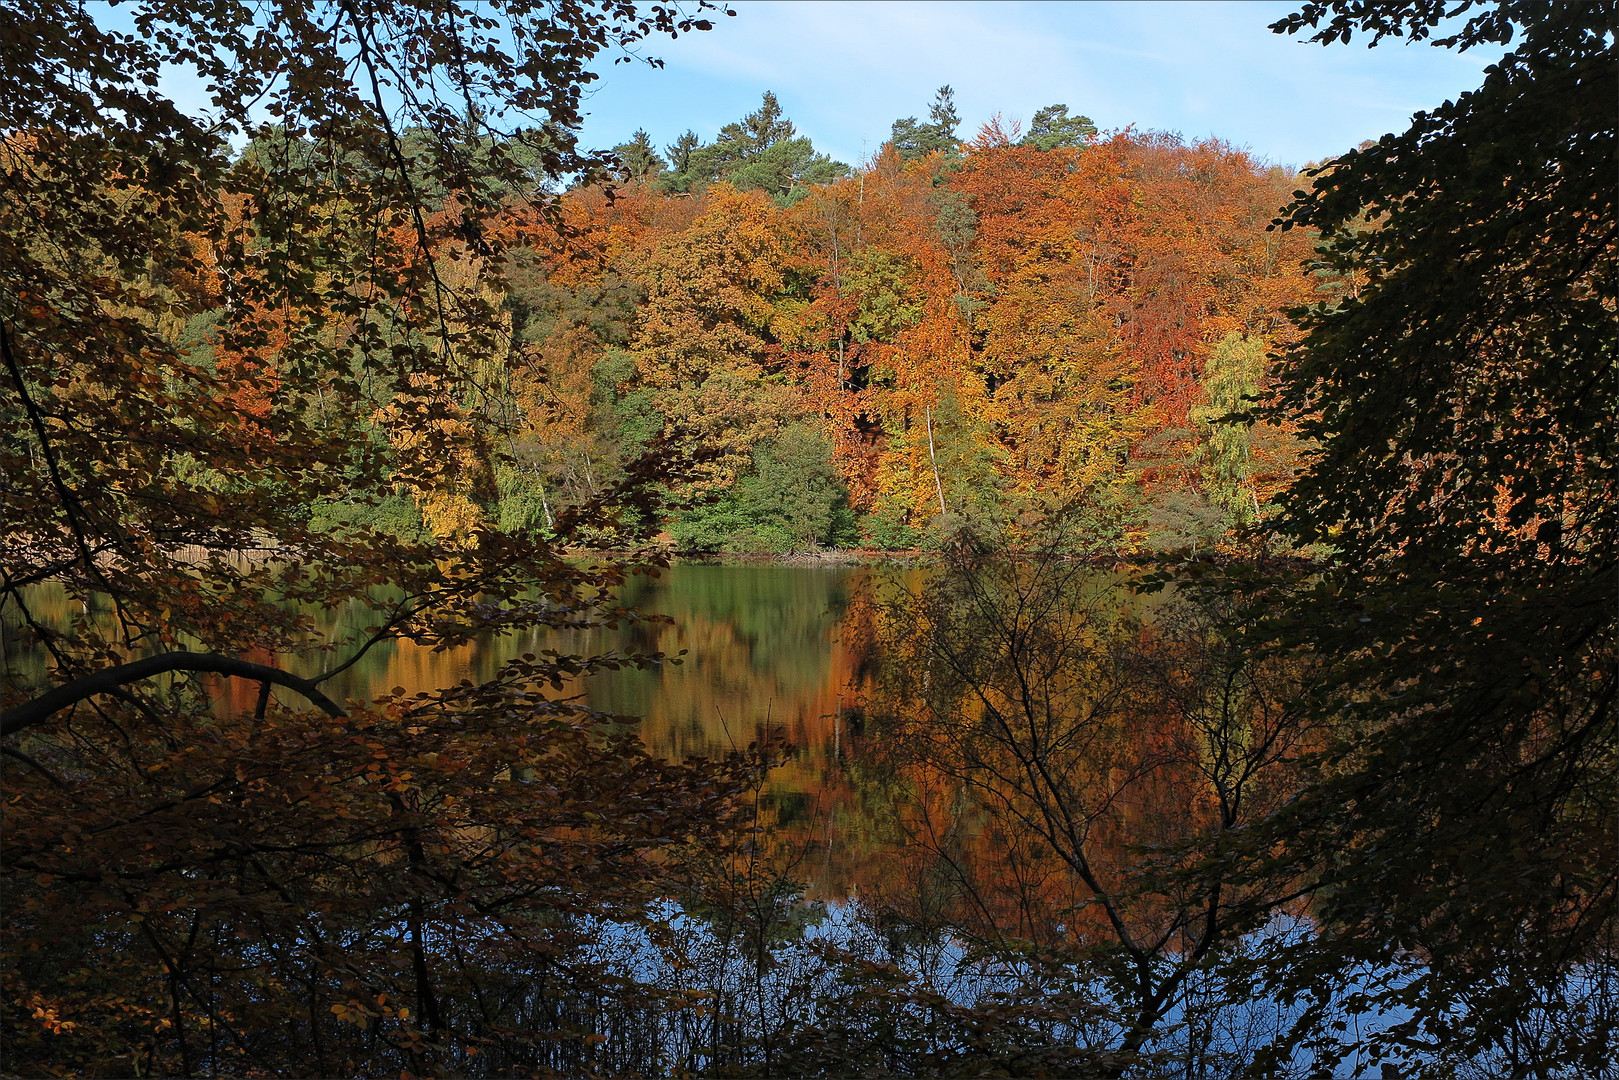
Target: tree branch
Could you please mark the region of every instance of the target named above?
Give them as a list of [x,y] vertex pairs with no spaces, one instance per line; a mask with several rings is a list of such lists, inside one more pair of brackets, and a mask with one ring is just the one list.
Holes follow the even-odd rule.
[[281,669],[215,653],[169,652],[98,671],[66,683],[0,715],[0,737],[8,736],[41,722],[61,710],[93,696],[114,691],[126,684],[173,671],[205,672],[237,677],[283,686],[293,690],[334,718],[345,716],[344,710],[319,690],[315,681],[297,677]]
[[26,764],[42,775],[60,790],[66,790],[66,785],[56,774],[32,757],[10,747],[0,746],[0,756],[10,757]]

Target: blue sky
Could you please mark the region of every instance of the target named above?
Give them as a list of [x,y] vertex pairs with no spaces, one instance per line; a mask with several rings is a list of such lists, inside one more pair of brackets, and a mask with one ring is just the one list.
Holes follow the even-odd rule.
[[719,127],[756,108],[765,89],[777,93],[789,118],[824,151],[851,164],[878,150],[896,117],[925,114],[936,87],[949,82],[955,90],[965,138],[995,112],[1025,122],[1044,104],[1063,103],[1107,129],[1123,127],[1175,131],[1190,139],[1218,136],[1272,163],[1298,166],[1406,126],[1411,114],[1476,87],[1500,51],[1456,51],[1389,40],[1371,50],[1363,42],[1325,47],[1271,34],[1267,25],[1299,6],[1289,2],[869,2],[730,0],[737,17],[718,19],[714,30],[655,43],[648,51],[666,62],[660,71],[641,65],[605,65],[587,103],[586,144],[609,147],[643,126],[661,147],[689,128],[710,139]]
[[[764,90],[775,91],[789,118],[825,152],[852,165],[876,153],[899,116],[923,117],[939,85],[953,86],[965,139],[995,113],[1026,123],[1038,107],[1061,102],[1106,130],[1126,127],[1177,132],[1191,140],[1216,135],[1268,162],[1298,167],[1406,126],[1411,115],[1481,84],[1484,68],[1502,55],[1499,47],[1462,52],[1391,40],[1369,50],[1363,42],[1325,47],[1273,34],[1267,26],[1296,8],[1299,0],[1019,2],[999,0],[729,0],[736,17],[717,17],[714,30],[650,41],[644,51],[665,61],[662,69],[603,61],[589,94],[583,140],[588,147],[609,148],[643,126],[661,148],[690,127],[707,140],[722,126],[757,108]],[[202,107],[197,79],[171,72],[162,87],[185,107]],[[90,3],[104,24],[129,29],[129,7]]]

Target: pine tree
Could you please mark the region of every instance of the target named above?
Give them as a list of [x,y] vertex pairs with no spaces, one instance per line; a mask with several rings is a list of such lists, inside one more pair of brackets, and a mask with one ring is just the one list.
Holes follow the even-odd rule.
[[648,181],[656,179],[665,169],[666,163],[657,153],[647,132],[639,128],[628,142],[615,146],[612,151],[619,161],[619,165],[615,172],[616,177],[622,181]]
[[929,110],[928,122],[920,124],[914,116],[896,120],[892,126],[890,142],[903,160],[914,160],[934,152],[957,153],[959,145],[955,132],[961,121],[955,107],[953,90],[948,84],[938,90]]
[[1098,130],[1088,116],[1069,116],[1067,104],[1054,104],[1039,109],[1035,113],[1028,132],[1021,141],[1021,145],[1033,146],[1041,150],[1049,150],[1061,147],[1075,147],[1084,145]]

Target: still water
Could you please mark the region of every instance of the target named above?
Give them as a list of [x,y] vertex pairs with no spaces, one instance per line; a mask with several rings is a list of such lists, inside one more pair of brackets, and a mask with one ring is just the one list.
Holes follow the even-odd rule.
[[[568,689],[600,712],[634,718],[655,757],[719,756],[770,735],[793,747],[760,799],[765,851],[759,876],[745,881],[771,962],[740,950],[734,926],[704,909],[681,923],[679,963],[662,969],[653,943],[614,931],[603,940],[633,979],[688,991],[699,976],[738,1026],[764,1041],[803,1018],[790,1011],[813,999],[832,1014],[844,1009],[841,978],[822,964],[816,942],[831,941],[963,1006],[1031,978],[1030,956],[1060,968],[1061,986],[1083,985],[1092,1005],[1054,1031],[1081,1046],[1115,1045],[1125,1029],[1111,1017],[1139,1008],[1134,989],[1081,960],[1111,935],[1088,891],[1028,822],[1043,805],[1083,817],[1086,869],[1129,905],[1124,913],[1143,940],[1159,940],[1157,963],[1167,972],[1186,957],[1175,929],[1193,925],[1206,902],[1199,894],[1126,893],[1143,844],[1173,843],[1209,831],[1215,809],[1207,773],[1244,744],[1290,687],[1288,671],[1245,664],[1222,669],[1210,630],[1157,599],[1130,597],[1111,573],[1082,571],[1075,576],[1096,602],[1082,612],[1057,607],[1035,652],[1044,663],[1058,647],[1073,651],[1047,690],[1046,758],[1061,786],[1029,797],[982,782],[986,768],[1015,774],[993,740],[978,738],[970,692],[950,699],[946,668],[904,661],[904,620],[882,602],[941,579],[924,571],[869,567],[682,564],[624,586],[622,603],[666,619],[586,632],[537,631],[438,653],[399,642],[379,647],[325,688],[334,698],[367,699],[399,687],[409,692],[490,678],[513,655],[552,649],[571,654],[662,653],[681,662],[604,672]],[[1146,1049],[1193,1068],[1201,1060],[1239,1060],[1293,1024],[1297,1003],[1224,987],[1200,967]],[[893,723],[906,671],[923,692],[945,696],[947,708],[923,715],[962,741],[963,761],[892,768],[894,747],[930,746],[930,731]],[[1219,700],[1239,734],[1218,756],[1186,721],[1186,703],[1240,682],[1238,697]],[[1310,932],[1304,913],[1288,909],[1266,927],[1223,947],[1238,950]],[[61,625],[82,612],[55,584],[31,591],[34,612]],[[7,678],[32,687],[47,681],[43,654],[6,652]],[[257,687],[232,679],[218,684],[218,706],[239,713],[252,710]],[[336,640],[370,617],[357,606],[316,620]],[[1283,779],[1252,791],[1251,817],[1288,793]],[[968,654],[996,651],[976,625],[957,643]],[[319,657],[284,658],[299,674],[314,674]],[[988,797],[974,798],[962,781],[970,767]],[[1021,617],[1026,599],[1051,595],[1033,588],[1012,598]],[[686,1028],[669,1028],[667,1042],[684,1046]],[[1405,1017],[1384,1013],[1365,1022],[1399,1022]],[[1390,967],[1378,980],[1409,975]]]
[[670,622],[648,622],[582,633],[547,631],[490,639],[441,653],[394,643],[373,650],[355,667],[324,687],[333,696],[365,699],[400,685],[410,692],[490,676],[512,655],[555,648],[565,653],[660,652],[678,661],[658,668],[604,671],[577,687],[595,710],[643,718],[639,731],[653,753],[660,757],[716,756],[760,738],[766,729],[798,746],[807,760],[826,762],[838,749],[840,707],[846,708],[849,649],[841,628],[851,589],[861,588],[873,571],[859,567],[815,568],[687,563],[668,568],[657,578],[634,578],[620,594],[622,602],[645,613],[667,616]]
[[[639,732],[653,755],[673,759],[720,756],[771,735],[792,745],[791,756],[770,777],[768,791],[772,817],[808,843],[795,874],[813,895],[845,896],[853,863],[870,857],[877,843],[866,829],[839,828],[847,795],[842,766],[860,729],[858,681],[872,651],[868,621],[850,615],[850,599],[880,578],[893,583],[907,573],[855,566],[811,567],[685,563],[627,583],[619,597],[624,604],[669,619],[585,632],[542,631],[481,640],[459,649],[438,652],[404,643],[384,643],[323,687],[333,698],[365,700],[399,686],[409,692],[491,677],[511,656],[553,648],[565,653],[659,652],[679,661],[648,669],[628,668],[603,672],[570,689],[597,711],[639,718]],[[58,585],[31,588],[31,606],[48,622],[65,625],[78,608]],[[39,685],[47,680],[44,654],[6,655],[7,675],[17,683]],[[221,708],[250,711],[258,687],[240,680],[220,680]],[[369,620],[370,612],[357,606],[316,618],[334,637]],[[298,674],[312,674],[330,658],[283,658]],[[277,693],[286,705],[303,705],[294,695]]]
[[771,734],[794,745],[795,757],[777,778],[778,789],[795,777],[800,785],[824,782],[836,765],[851,699],[851,658],[864,652],[860,629],[843,626],[851,590],[865,587],[873,571],[858,567],[817,568],[686,563],[667,568],[658,578],[634,578],[619,595],[625,605],[670,619],[576,633],[546,631],[486,640],[442,654],[400,643],[376,649],[326,689],[336,697],[366,698],[402,685],[408,692],[491,676],[512,655],[552,648],[567,653],[658,652],[675,661],[655,668],[602,671],[575,688],[596,711],[640,718],[639,732],[655,757],[722,756]]

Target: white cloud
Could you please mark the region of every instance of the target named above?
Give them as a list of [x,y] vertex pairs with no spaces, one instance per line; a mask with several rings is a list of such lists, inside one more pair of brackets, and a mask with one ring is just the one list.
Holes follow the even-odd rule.
[[1218,135],[1267,159],[1300,165],[1402,126],[1407,116],[1478,84],[1480,67],[1497,57],[1388,42],[1371,51],[1361,45],[1322,47],[1274,35],[1266,27],[1294,7],[1289,3],[872,3],[733,0],[739,17],[655,49],[667,62],[664,72],[609,70],[606,85],[591,101],[590,139],[608,145],[642,125],[664,143],[689,126],[705,137],[756,106],[763,90],[776,90],[788,114],[823,149],[851,163],[880,146],[897,116],[922,115],[939,84],[953,85],[966,137],[996,112],[1026,121],[1042,105],[1063,102],[1109,129],[1127,126],[1178,131],[1191,138]]
[[[955,89],[964,138],[995,113],[1027,121],[1038,107],[1061,102],[1103,126],[1177,131],[1192,139],[1215,135],[1273,161],[1300,165],[1406,125],[1407,118],[1479,84],[1482,68],[1500,57],[1499,48],[1462,52],[1398,43],[1322,47],[1272,34],[1266,26],[1291,11],[1295,2],[922,2],[732,0],[737,18],[718,18],[714,30],[646,44],[646,53],[663,57],[666,68],[605,63],[587,101],[586,143],[609,147],[643,126],[663,145],[689,127],[705,138],[757,106],[764,90],[776,90],[790,118],[824,150],[851,164],[878,149],[898,116],[924,116],[936,87],[949,82]],[[163,85],[189,109],[206,107],[200,83],[170,72]],[[99,21],[126,25],[126,9],[94,3]]]

